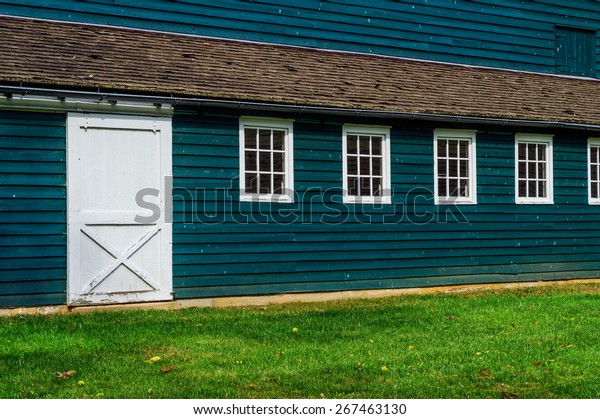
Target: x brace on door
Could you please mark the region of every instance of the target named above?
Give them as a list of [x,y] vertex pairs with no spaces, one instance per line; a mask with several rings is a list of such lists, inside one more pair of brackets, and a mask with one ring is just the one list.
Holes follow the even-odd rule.
[[136,275],[149,286],[154,290],[159,289],[159,285],[145,272],[129,259],[132,256],[155,236],[160,230],[160,226],[154,226],[123,252],[119,251],[95,232],[84,225],[80,231],[87,236],[105,251],[115,258],[115,259],[91,280],[83,289],[84,294],[91,292],[99,285],[113,272],[121,265],[123,265]]

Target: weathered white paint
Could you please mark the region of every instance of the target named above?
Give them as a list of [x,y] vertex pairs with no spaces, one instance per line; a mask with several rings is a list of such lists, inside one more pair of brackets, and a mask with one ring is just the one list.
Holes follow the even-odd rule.
[[11,98],[4,97],[0,97],[0,109],[5,110],[18,110],[52,112],[83,112],[106,113],[117,113],[131,115],[159,116],[170,117],[173,113],[173,106],[165,103],[150,104],[146,102],[137,102],[129,100],[108,101],[95,97],[71,97],[67,95],[61,98],[31,94],[29,92],[21,94],[14,94]]
[[[136,116],[70,113],[68,119],[67,189],[68,209],[68,305],[102,304],[172,300],[172,228],[165,218],[165,200],[172,198],[165,195],[165,178],[171,175],[171,119],[167,118]],[[145,195],[143,200],[160,208],[160,216],[154,221],[142,224],[135,221],[136,216],[149,217],[152,213],[146,203],[142,208],[136,200],[137,193],[147,187],[160,192],[157,196]]]

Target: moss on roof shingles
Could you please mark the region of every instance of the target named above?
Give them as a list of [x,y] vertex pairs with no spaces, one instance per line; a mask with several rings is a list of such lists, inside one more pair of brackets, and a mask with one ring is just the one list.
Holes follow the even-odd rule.
[[592,124],[600,124],[600,114],[595,100],[600,96],[600,81],[591,79],[581,79],[386,57],[189,36],[20,18],[0,17],[0,81],[36,85],[155,93],[237,100],[248,100],[274,103],[448,115]]

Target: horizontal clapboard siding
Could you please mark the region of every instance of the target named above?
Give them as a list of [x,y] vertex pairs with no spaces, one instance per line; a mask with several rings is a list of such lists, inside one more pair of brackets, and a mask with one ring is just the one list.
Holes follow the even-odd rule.
[[22,0],[18,1],[0,1],[0,10],[5,14],[141,28],[146,29],[313,47],[381,54],[551,73],[555,72],[555,24],[596,30],[600,23],[600,3],[592,0],[569,2],[558,0],[538,0],[534,1],[508,0],[499,3],[491,0],[412,0],[408,1],[380,0],[293,0],[264,0],[260,1],[228,0],[216,2],[207,0],[156,0],[140,2],[128,2],[109,0]]
[[52,114],[0,111],[0,307],[64,304],[66,296],[66,193],[65,115]]
[[514,132],[489,132],[480,127],[477,135],[478,205],[433,206],[433,130],[442,126],[403,126],[394,121],[384,121],[392,126],[391,135],[393,205],[340,205],[342,162],[341,145],[342,125],[345,121],[325,118],[317,120],[297,119],[294,124],[294,155],[296,202],[292,204],[248,203],[238,201],[238,118],[234,115],[179,111],[174,118],[174,215],[173,236],[174,289],[178,298],[210,296],[422,286],[469,283],[600,277],[600,207],[587,205],[586,137],[581,134],[556,133],[554,141],[555,205],[515,205],[514,200]]

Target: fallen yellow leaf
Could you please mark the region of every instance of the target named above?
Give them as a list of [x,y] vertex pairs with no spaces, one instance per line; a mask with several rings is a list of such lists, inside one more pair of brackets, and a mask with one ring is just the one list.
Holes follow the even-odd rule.
[[70,371],[62,372],[57,372],[57,377],[59,378],[66,379],[70,379],[75,374],[75,370],[68,370]]
[[151,363],[151,364],[160,360],[161,358],[157,356],[155,356],[145,361],[147,363]]

